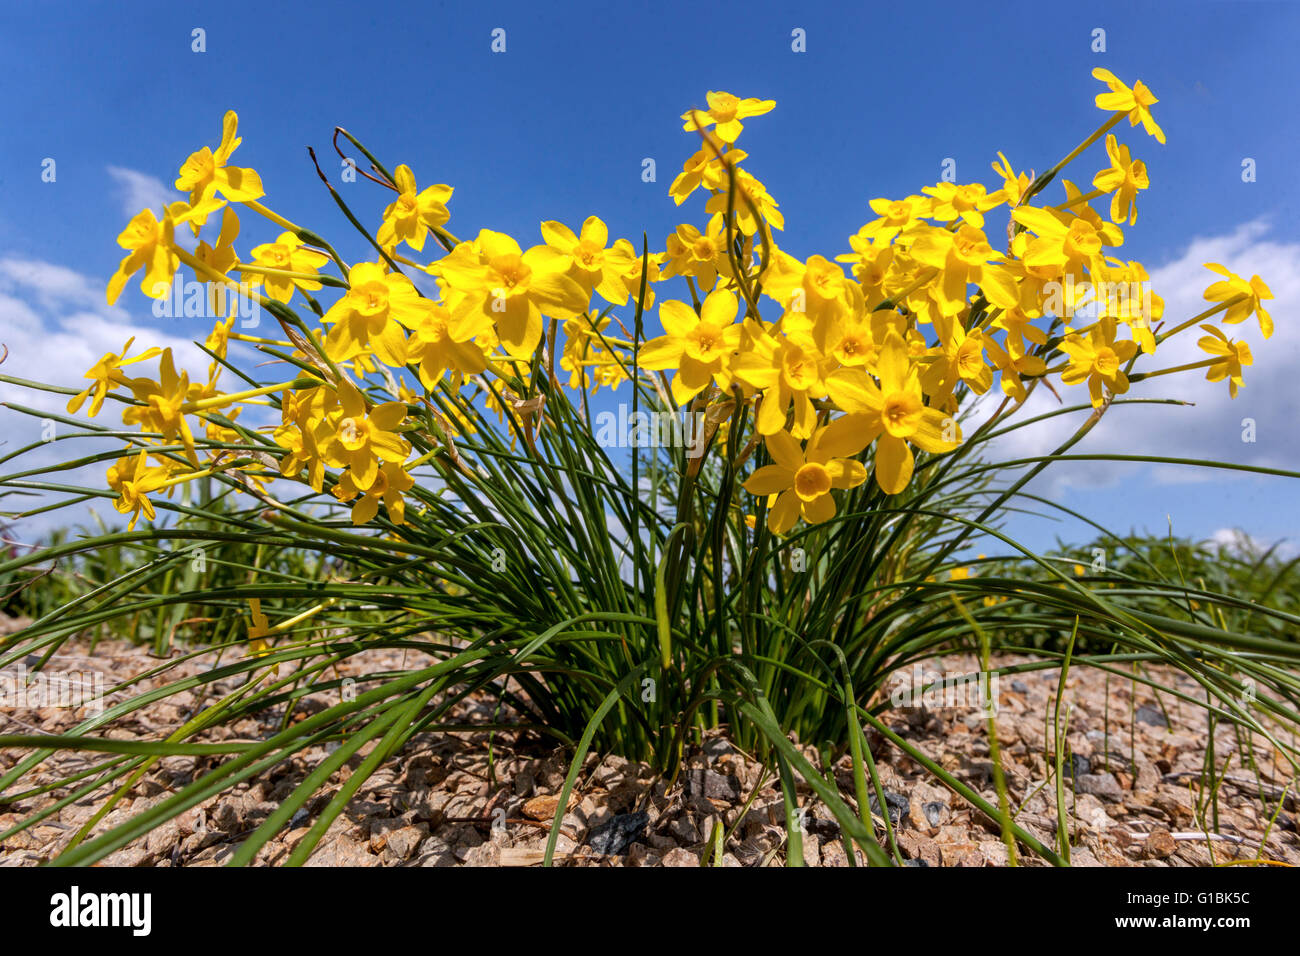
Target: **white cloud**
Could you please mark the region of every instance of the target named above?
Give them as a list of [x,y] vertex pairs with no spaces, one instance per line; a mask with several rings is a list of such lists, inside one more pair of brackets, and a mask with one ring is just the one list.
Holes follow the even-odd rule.
[[[1293,424],[1300,412],[1300,389],[1295,370],[1300,366],[1300,327],[1293,304],[1300,298],[1300,243],[1271,240],[1265,222],[1250,222],[1227,235],[1194,239],[1177,259],[1151,271],[1151,288],[1165,300],[1165,326],[1177,325],[1213,305],[1202,298],[1205,287],[1218,278],[1203,267],[1205,262],[1219,262],[1246,278],[1257,273],[1269,284],[1275,299],[1268,303],[1277,331],[1265,342],[1254,317],[1236,326],[1219,325],[1230,338],[1248,340],[1256,363],[1244,369],[1245,385],[1233,401],[1224,382],[1208,383],[1202,369],[1136,382],[1124,398],[1180,399],[1192,405],[1119,405],[1111,407],[1101,421],[1069,454],[1136,454],[1174,458],[1203,459],[1300,471],[1300,444],[1293,441]],[[1151,485],[1225,479],[1231,472],[1174,465],[1127,465],[1110,462],[1054,462],[1039,480],[1053,496],[1069,487],[1103,487],[1139,480]],[[995,442],[987,453],[996,460],[1050,453],[1087,419],[1085,411],[1021,429]],[[1140,358],[1137,371],[1174,367],[1207,358],[1195,343],[1204,334],[1194,327],[1165,342],[1153,357]],[[1017,417],[1028,418],[1061,407],[1049,390],[1040,387]],[[1054,382],[1066,406],[1087,403],[1086,387],[1066,387]],[[1243,442],[1243,419],[1255,420],[1256,442]]]
[[[128,338],[136,338],[130,353],[137,354],[151,346],[172,349],[177,369],[189,371],[191,381],[205,381],[210,360],[186,335],[202,340],[209,334],[211,319],[177,319],[177,335],[136,320],[126,309],[105,305],[101,281],[62,267],[39,261],[0,257],[0,340],[8,349],[8,357],[0,367],[0,373],[35,382],[79,389],[88,383],[82,376],[105,352],[119,353]],[[57,441],[0,465],[0,474],[54,467],[57,463],[123,445],[119,439]],[[42,419],[0,406],[0,456],[42,440]],[[67,396],[0,382],[0,401],[66,417]],[[52,527],[88,520],[85,506],[20,521],[15,531],[27,541]],[[101,487],[105,465],[51,474],[53,483]],[[105,404],[95,424],[120,425],[120,408],[111,401]],[[0,498],[0,511],[19,511],[35,506],[36,499]],[[118,520],[110,502],[102,499],[93,507],[108,520]],[[157,358],[132,367],[132,371],[156,377]],[[57,434],[70,434],[71,426],[56,424]],[[232,354],[238,355],[245,347],[232,343]],[[88,421],[85,406],[76,417]]]
[[127,168],[109,165],[106,170],[115,183],[123,214],[128,217],[133,217],[143,209],[148,208],[157,212],[170,203],[184,197],[174,189],[155,176]]

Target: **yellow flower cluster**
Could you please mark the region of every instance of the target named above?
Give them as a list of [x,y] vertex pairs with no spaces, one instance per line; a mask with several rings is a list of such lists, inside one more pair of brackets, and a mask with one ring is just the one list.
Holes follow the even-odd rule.
[[[128,253],[107,286],[110,303],[137,271],[145,294],[163,298],[182,263],[211,288],[235,288],[275,314],[289,341],[246,337],[221,320],[206,343],[215,360],[204,385],[177,374],[170,351],[105,356],[86,375],[92,384],[68,406],[75,411],[90,397],[93,416],[111,393],[126,403],[122,419],[143,432],[108,475],[121,512],[154,517],[149,494],[216,470],[241,473],[257,487],[277,475],[332,492],[364,524],[384,509],[392,523],[404,522],[403,493],[414,487],[405,432],[420,426],[410,413],[440,388],[453,397],[468,382],[496,414],[524,417],[537,411],[506,383],[563,370],[573,390],[615,389],[633,375],[650,376],[679,406],[739,402],[752,412],[751,452],[762,441],[768,454],[743,483],[748,493],[767,500],[769,530],[784,534],[800,519],[822,523],[837,513],[834,492],[874,479],[887,494],[902,494],[913,478],[916,451],[939,456],[959,446],[962,402],[996,390],[1014,411],[1041,381],[1087,386],[1093,407],[1127,391],[1135,363],[1171,336],[1218,314],[1227,325],[1257,314],[1265,339],[1273,325],[1261,303],[1272,295],[1258,275],[1246,281],[1217,264],[1207,311],[1169,329],[1142,264],[1119,255],[1149,179],[1146,168],[1110,130],[1126,117],[1163,143],[1150,89],[1096,70],[1107,89],[1095,102],[1112,116],[1043,177],[1016,170],[1001,152],[992,167],[999,187],[943,181],[900,199],[871,199],[871,214],[839,256],[798,258],[776,244],[785,217],[736,144],[745,122],[772,111],[774,102],[710,91],[707,109],[683,113],[684,128],[700,143],[668,190],[677,205],[704,191],[704,225],[682,224],[646,257],[592,215],[577,229],[544,221],[536,246],[488,229],[463,242],[447,231],[451,186],[420,186],[405,164],[375,180],[394,191],[372,239],[379,259],[347,266],[325,242],[264,206],[258,173],[228,165],[239,140],[235,113],[226,114],[220,146],[195,152],[182,164],[176,184],[189,199],[135,217],[117,240]],[[311,377],[225,394],[217,386],[230,339],[286,346]],[[221,448],[239,444],[238,407],[278,393],[281,423],[266,428],[281,453],[273,473],[266,457]],[[1236,393],[1251,350],[1204,323],[1206,361],[1139,375],[1202,369]],[[1064,178],[1061,202],[1032,205],[1062,170],[1103,137],[1107,161],[1086,192]],[[259,214],[280,230],[244,263],[233,249],[240,230],[235,205]],[[609,311],[630,304],[661,323],[663,333],[640,343]],[[220,210],[220,235],[189,254],[174,241],[178,224],[199,230]],[[161,355],[158,380],[129,377],[123,367]],[[322,318],[312,330],[287,307],[297,294]],[[996,249],[985,229],[1000,210],[1007,221],[1007,243]],[[206,421],[205,470],[187,417]],[[652,285],[683,279],[677,298],[656,298]],[[311,296],[328,284],[343,291],[327,309]],[[417,288],[407,271],[431,277],[436,295]],[[431,235],[445,255],[419,262]],[[1091,205],[1109,198],[1107,216]]]

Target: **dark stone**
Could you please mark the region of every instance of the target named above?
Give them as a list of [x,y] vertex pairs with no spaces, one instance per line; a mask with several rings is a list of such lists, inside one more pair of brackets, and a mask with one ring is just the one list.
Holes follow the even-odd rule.
[[735,776],[722,774],[710,769],[694,769],[687,772],[686,788],[691,797],[702,796],[708,799],[735,803],[740,797],[740,782]]
[[945,805],[937,801],[932,801],[923,804],[923,811],[927,820],[932,827],[939,827]]
[[[908,797],[885,789],[884,794],[890,821],[896,826],[909,810],[910,804]],[[877,815],[883,815],[875,793],[873,791],[869,796],[870,810]]]
[[607,822],[593,829],[589,834],[586,842],[596,853],[604,855],[622,855],[631,844],[644,836],[646,827],[649,821],[649,814],[644,812],[617,815]]
[[1160,727],[1168,727],[1169,723],[1160,709],[1151,706],[1143,705],[1138,708],[1135,716],[1137,721],[1143,723],[1153,726]]
[[928,868],[929,864],[924,860],[920,858],[913,858],[904,860],[904,867],[913,867]]
[[1069,760],[1064,762],[1063,769],[1065,777],[1075,777],[1091,773],[1091,763],[1088,757],[1082,755],[1077,753],[1072,753]]
[[1029,690],[1026,684],[1019,680],[1012,680],[1010,686],[1012,691],[1023,694],[1027,694]]

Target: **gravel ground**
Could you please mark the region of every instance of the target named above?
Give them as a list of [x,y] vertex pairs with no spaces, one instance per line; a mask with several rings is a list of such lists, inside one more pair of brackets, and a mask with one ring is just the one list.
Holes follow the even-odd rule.
[[[1259,857],[1300,866],[1295,782],[1280,754],[1261,738],[1254,738],[1254,770],[1246,769],[1235,731],[1221,726],[1214,741],[1217,764],[1234,755],[1218,794],[1218,829],[1208,835],[1200,786],[1208,738],[1204,712],[1170,697],[1158,701],[1149,689],[1100,672],[1075,666],[1068,677],[1065,701],[1070,707],[1066,799],[1074,865],[1198,866]],[[315,851],[309,866],[482,866],[539,864],[567,765],[566,755],[530,738],[484,732],[420,735],[369,779]],[[589,758],[565,817],[555,856],[560,865],[698,866],[715,822],[734,828],[722,863],[731,866],[784,865],[784,816],[777,783],[719,733],[694,752],[671,790],[646,767],[615,757]],[[873,742],[900,852],[912,866],[999,866],[1008,860],[996,826],[938,784],[918,765],[880,739]],[[106,858],[104,866],[218,866],[327,753],[316,747],[180,816]],[[1000,680],[997,733],[1016,821],[1051,846],[1056,832],[1055,784],[1045,788],[1053,747],[1045,735],[1060,673],[1049,669]],[[948,707],[899,711],[888,718],[892,727],[965,783],[996,803],[985,720],[978,709]],[[0,866],[35,865],[56,855],[97,810],[94,799],[67,805],[29,828],[0,840]],[[49,663],[52,671],[101,671],[110,686],[168,663],[124,643],[68,644]],[[207,758],[164,758],[95,828],[100,833],[158,802],[215,764]],[[805,815],[804,858],[810,865],[848,865],[835,821],[810,790],[800,788]],[[182,693],[112,724],[106,734],[123,739],[161,739],[200,702]],[[368,750],[364,750],[259,853],[258,864],[281,863]],[[66,733],[85,715],[73,708],[0,709],[0,733]],[[198,739],[265,739],[285,717],[280,710],[214,730]],[[340,673],[361,680],[369,673],[418,663],[399,652],[373,651],[348,660]],[[31,780],[50,781],[102,760],[104,755],[62,753],[49,760]],[[0,834],[62,796],[62,790],[0,807]],[[206,663],[174,660],[166,671],[135,686],[156,685],[200,670]],[[488,705],[470,700],[459,719],[484,722],[495,718]],[[853,805],[851,767],[846,757],[834,768],[841,790]],[[300,719],[332,701],[306,697],[291,719]],[[953,657],[943,664],[950,675],[974,670],[974,660]],[[0,770],[13,766],[23,754],[0,749]],[[1167,672],[1160,677],[1195,694],[1193,682]]]

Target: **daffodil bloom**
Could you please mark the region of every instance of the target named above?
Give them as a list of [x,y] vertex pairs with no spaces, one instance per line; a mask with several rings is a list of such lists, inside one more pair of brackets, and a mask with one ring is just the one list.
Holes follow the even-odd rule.
[[959,219],[976,228],[982,228],[984,223],[983,213],[1003,203],[1006,197],[1002,192],[988,194],[985,187],[979,183],[961,185],[945,182],[941,182],[932,187],[923,187],[922,192],[934,198],[929,217],[942,221]]
[[409,362],[419,365],[418,373],[421,383],[429,390],[450,371],[458,378],[482,372],[486,367],[486,358],[474,339],[491,327],[491,321],[484,314],[475,312],[468,313],[458,320],[453,320],[449,309],[441,303],[435,303],[415,320],[402,319],[411,333],[407,341]]
[[651,370],[677,369],[670,387],[674,400],[683,405],[717,378],[724,383],[729,380],[728,364],[740,341],[741,326],[736,323],[738,301],[734,294],[725,290],[717,290],[707,295],[698,317],[690,306],[682,302],[670,300],[662,302],[658,312],[666,334],[643,343],[638,358],[639,367]]
[[1023,308],[1018,305],[1000,312],[991,324],[993,328],[1006,332],[1006,350],[1013,358],[1024,357],[1028,351],[1025,339],[1036,345],[1044,345],[1047,340],[1045,331],[1034,324],[1035,317],[1030,316]]
[[1158,142],[1162,144],[1166,142],[1165,134],[1155,122],[1150,111],[1150,106],[1159,101],[1141,81],[1136,81],[1131,89],[1106,69],[1098,67],[1092,70],[1093,77],[1106,83],[1110,92],[1097,95],[1095,100],[1097,107],[1103,110],[1128,114],[1131,126],[1135,126],[1141,121],[1147,133],[1155,137]]
[[[253,169],[228,166],[230,157],[242,140],[237,136],[238,116],[232,109],[224,114],[222,140],[215,154],[206,146],[190,155],[180,169],[174,188],[190,194],[189,205],[198,209],[203,201],[210,200],[218,193],[230,201],[239,202],[255,201],[263,196],[264,192],[260,177]],[[210,209],[206,209],[195,221],[196,228],[201,225]]]
[[1228,380],[1230,397],[1235,399],[1239,388],[1243,383],[1242,367],[1253,364],[1253,357],[1248,343],[1241,341],[1234,342],[1212,325],[1204,324],[1199,327],[1210,334],[1198,339],[1198,346],[1204,351],[1221,360],[1209,366],[1206,377],[1209,382]]
[[1118,226],[1108,223],[1096,224],[1087,217],[1030,206],[1021,206],[1012,211],[1012,218],[1036,235],[1030,240],[1025,233],[1017,236],[1012,251],[1017,251],[1026,268],[1046,279],[1053,279],[1067,274],[1081,276],[1085,267],[1097,272],[1104,268],[1103,246],[1119,246],[1124,239]]
[[715,286],[719,274],[731,279],[732,272],[726,249],[726,236],[720,217],[714,216],[711,221],[707,233],[702,233],[692,224],[684,224],[667,237],[663,277],[669,278],[679,275],[694,277],[702,293],[709,292]]
[[[204,240],[199,240],[193,255],[214,273],[224,276],[239,263],[239,258],[232,245],[238,236],[240,225],[238,217],[233,208],[227,206],[223,212],[221,226],[215,245],[210,245]],[[238,302],[225,284],[212,281],[205,282],[209,307],[213,315],[226,316],[237,312]]]
[[393,431],[407,415],[406,404],[399,402],[388,402],[377,405],[367,413],[364,400],[357,388],[348,381],[340,382],[337,392],[340,405],[340,417],[333,425],[333,434],[326,444],[323,457],[333,467],[348,467],[354,487],[363,492],[371,488],[379,473],[378,459],[399,463],[404,462],[410,450],[410,444]]
[[862,484],[866,477],[865,466],[849,457],[860,451],[868,443],[850,430],[840,429],[832,433],[832,426],[818,432],[810,439],[806,451],[788,432],[778,431],[765,437],[765,443],[773,462],[756,470],[743,484],[746,491],[757,496],[777,495],[768,515],[768,529],[778,535],[788,532],[801,515],[808,523],[821,523],[834,518],[837,508],[831,489],[847,489]]
[[947,452],[958,446],[961,435],[956,422],[940,410],[925,406],[918,370],[910,358],[908,344],[892,329],[886,336],[877,361],[879,386],[862,369],[838,369],[827,378],[827,389],[832,401],[848,413],[828,426],[828,438],[839,443],[842,431],[855,435],[865,444],[878,439],[875,452],[874,472],[877,483],[887,494],[898,494],[910,481],[915,465],[910,443],[930,453]]
[[733,167],[747,157],[746,152],[734,148],[728,151],[725,144],[711,131],[706,131],[702,134],[708,142],[683,164],[683,170],[674,180],[670,187],[670,195],[678,206],[702,185],[711,190],[726,189],[726,179],[729,166]]
[[126,356],[134,340],[133,336],[126,341],[120,354],[106,353],[85,373],[84,378],[91,379],[91,384],[68,402],[67,411],[72,414],[78,412],[88,397],[94,395],[87,415],[94,418],[98,414],[108,393],[116,386],[129,384],[129,378],[118,370],[124,366],[148,359],[160,354],[162,350],[154,346],[139,355],[128,359]]
[[856,311],[855,307],[860,303],[861,293],[845,275],[840,266],[820,255],[813,255],[803,264],[789,254],[779,251],[773,258],[773,266],[763,276],[763,292],[781,304],[785,310],[782,322],[788,331],[806,335],[817,349],[824,352],[837,340],[841,324]]
[[325,351],[334,362],[342,362],[353,358],[365,351],[371,351],[385,364],[398,368],[407,363],[407,344],[401,326],[415,324],[432,308],[432,303],[420,295],[408,278],[398,273],[388,273],[377,263],[358,263],[349,270],[349,289],[323,316],[322,321],[332,326],[325,340]]
[[559,253],[561,262],[567,262],[566,271],[590,295],[592,291],[597,291],[610,302],[627,302],[627,287],[622,280],[622,272],[627,265],[606,248],[608,241],[608,228],[599,217],[591,216],[585,220],[578,235],[566,226],[556,221],[543,222],[540,230],[547,246]]
[[1119,145],[1114,134],[1107,134],[1106,149],[1111,162],[1110,167],[1097,173],[1093,180],[1093,187],[1108,192],[1113,192],[1110,214],[1112,222],[1122,223],[1127,219],[1130,224],[1135,224],[1137,217],[1136,195],[1139,190],[1147,189],[1150,183],[1145,164],[1140,160],[1131,159],[1128,145]]
[[1093,407],[1100,407],[1103,402],[1103,386],[1109,387],[1113,394],[1122,394],[1128,391],[1129,381],[1121,366],[1132,359],[1139,349],[1137,343],[1130,340],[1115,341],[1117,326],[1115,318],[1107,316],[1099,320],[1085,336],[1078,333],[1068,334],[1059,348],[1069,356],[1069,365],[1062,373],[1062,382],[1072,385],[1087,381]]
[[470,312],[479,312],[492,319],[501,344],[511,358],[528,360],[537,349],[543,334],[543,315],[563,321],[572,318],[586,310],[591,298],[578,282],[566,274],[570,264],[559,252],[546,246],[535,246],[524,252],[514,239],[502,233],[483,230],[475,241],[462,243],[436,264],[436,274],[444,281],[453,318],[459,320]]
[[1037,377],[1042,376],[1046,370],[1046,362],[1040,357],[1022,353],[1014,354],[1008,349],[1004,349],[993,337],[985,336],[983,344],[993,363],[1000,373],[1000,387],[1004,394],[1018,402],[1024,402],[1027,397],[1027,391],[1022,380],[1022,375]]
[[[248,626],[248,643],[250,656],[254,658],[266,657],[272,653],[272,648],[268,639],[276,630],[269,625],[268,620],[261,609],[260,598],[250,598],[250,622]],[[280,665],[276,664],[270,669],[273,675],[278,674]]]
[[[304,247],[302,240],[292,232],[285,231],[279,235],[275,242],[258,245],[251,250],[252,265],[288,272],[313,275],[328,261],[328,256],[323,253]],[[312,279],[251,272],[245,272],[242,277],[251,290],[264,286],[268,297],[284,303],[291,301],[295,288],[307,291],[315,291],[322,288],[321,283]]]
[[865,227],[857,234],[848,238],[852,252],[835,256],[837,262],[852,263],[851,269],[853,276],[862,288],[865,301],[875,304],[885,299],[884,285],[892,267],[896,248],[889,240],[868,235]]
[[940,341],[929,353],[921,378],[922,388],[936,406],[947,406],[958,384],[963,382],[973,393],[982,394],[992,385],[992,371],[984,360],[985,337],[978,328],[967,332],[954,316],[936,317],[935,323]]
[[[761,182],[744,170],[735,169],[736,180],[735,195],[732,201],[736,226],[744,235],[753,236],[759,231],[759,225],[750,206],[772,227],[779,230],[784,230],[784,218],[776,202]],[[708,200],[705,207],[705,212],[716,215],[725,214],[728,205],[729,185],[724,182],[717,193]]]
[[191,462],[197,464],[194,439],[182,407],[189,401],[190,385],[187,372],[176,373],[172,351],[169,347],[161,353],[158,382],[147,378],[131,378],[128,383],[138,404],[127,406],[123,411],[122,419],[125,424],[136,424],[146,431],[157,431],[168,441],[180,439]]
[[[617,239],[606,255],[606,266],[619,281],[606,283],[600,293],[614,305],[623,306],[632,298],[640,294],[643,257],[627,239]],[[655,294],[651,286],[660,280],[660,264],[664,256],[663,252],[646,255],[646,287],[644,309],[649,310],[655,302]]]
[[134,463],[133,468],[129,458],[120,459],[109,471],[107,482],[110,488],[118,493],[119,497],[115,502],[115,509],[122,514],[131,513],[127,531],[132,530],[142,512],[149,521],[155,520],[156,514],[148,495],[157,490],[168,480],[168,469],[164,466],[149,466],[147,451],[141,450]]
[[1019,294],[1013,274],[999,264],[1003,257],[994,251],[982,230],[971,225],[963,225],[954,232],[929,225],[921,225],[904,235],[910,255],[919,262],[941,270],[942,280],[932,288],[943,314],[949,316],[961,311],[967,305],[967,286],[972,283],[978,286],[989,301],[1000,308],[1011,308],[1019,303]]
[[887,242],[919,221],[931,217],[934,200],[928,196],[920,195],[913,195],[901,200],[891,200],[880,198],[869,200],[869,207],[880,217],[864,225],[858,233],[864,238]]
[[826,395],[824,378],[829,363],[816,349],[811,340],[803,336],[775,336],[765,333],[752,343],[752,347],[736,357],[730,366],[736,378],[765,392],[758,410],[756,422],[759,433],[768,436],[784,429],[792,403],[795,415],[791,431],[795,438],[803,439],[811,436],[817,420],[817,411],[812,401]]
[[402,242],[421,252],[430,229],[443,226],[451,218],[446,206],[454,190],[448,185],[432,185],[419,192],[414,175],[408,166],[401,164],[393,172],[399,194],[398,198],[384,209],[383,222],[377,234],[377,242],[389,252]]
[[415,484],[414,479],[396,462],[386,462],[380,467],[372,484],[364,490],[357,487],[351,472],[345,473],[333,489],[334,496],[344,503],[356,499],[351,512],[351,519],[354,525],[364,525],[376,516],[381,502],[386,506],[390,521],[397,525],[405,524],[403,492],[409,491]]
[[992,163],[992,170],[1003,179],[1003,188],[1001,192],[1008,204],[1012,206],[1017,206],[1032,183],[1030,176],[1024,172],[1016,174],[1011,165],[1003,153],[999,151],[998,156],[1001,163]]
[[775,101],[752,98],[741,99],[729,93],[709,91],[707,95],[708,111],[689,110],[682,115],[684,131],[701,130],[716,124],[716,134],[724,143],[733,144],[744,128],[741,120],[765,114],[775,108]]
[[1105,312],[1126,325],[1144,353],[1153,354],[1157,347],[1153,327],[1163,316],[1165,301],[1151,290],[1148,273],[1140,262],[1130,260],[1126,265],[1118,262],[1111,268],[1109,267],[1094,274],[1093,297]]
[[160,222],[152,210],[146,209],[137,214],[117,238],[117,244],[130,252],[121,261],[117,270],[108,283],[106,295],[108,304],[112,305],[117,301],[126,283],[137,271],[144,270],[140,288],[145,295],[157,299],[166,298],[180,261],[172,247],[176,221],[174,217],[187,211],[189,207],[182,201],[170,206]]
[[1253,275],[1249,282],[1217,263],[1205,263],[1205,267],[1225,277],[1223,281],[1215,282],[1205,290],[1204,297],[1208,301],[1229,302],[1240,297],[1244,297],[1230,305],[1220,320],[1228,325],[1242,322],[1253,313],[1257,316],[1264,339],[1271,338],[1274,326],[1270,313],[1261,306],[1261,301],[1274,298],[1271,290],[1258,275]]

